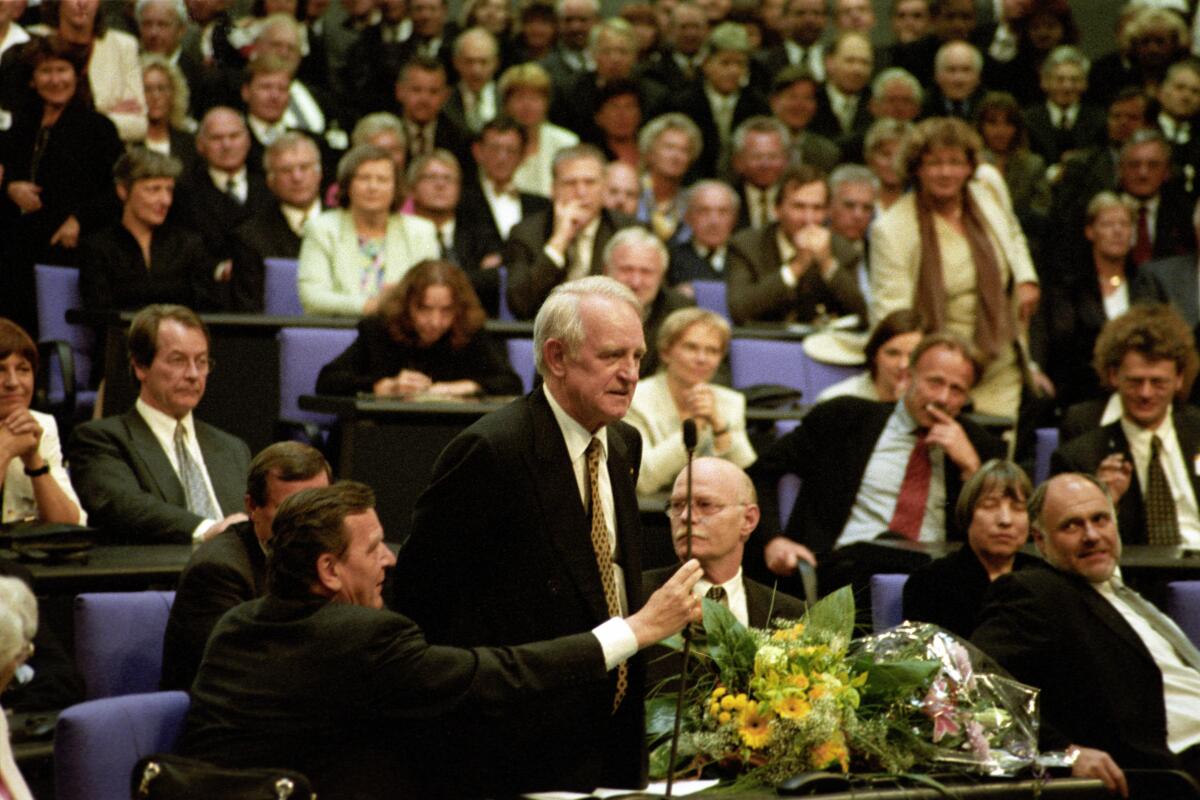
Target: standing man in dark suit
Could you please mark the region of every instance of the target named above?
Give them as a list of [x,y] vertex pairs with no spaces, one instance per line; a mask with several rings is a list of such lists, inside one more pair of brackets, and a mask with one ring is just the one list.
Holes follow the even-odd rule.
[[[692,507],[687,506],[687,470],[682,471],[675,481],[666,510],[670,522],[674,550],[682,563],[687,555],[687,514],[692,517],[691,556],[700,562],[704,573],[693,591],[697,597],[707,597],[726,606],[742,625],[760,628],[767,628],[773,618],[799,619],[805,612],[804,602],[744,576],[742,562],[745,545],[759,523],[760,511],[753,483],[743,470],[731,462],[718,457],[702,457],[692,463]],[[647,654],[648,666],[647,689],[652,691],[663,680],[679,673],[681,658],[657,646]],[[677,570],[677,565],[647,571],[643,577],[644,591],[650,592],[665,584]]]
[[[463,749],[466,728],[524,713],[532,705],[553,706],[556,720],[585,725],[590,710],[573,702],[582,691],[609,684],[607,671],[617,670],[641,648],[679,630],[699,613],[690,590],[699,576],[699,563],[690,562],[636,614],[521,646],[463,649],[430,645],[412,619],[383,609],[382,584],[396,559],[385,543],[371,488],[347,480],[325,488],[306,489],[284,501],[274,522],[265,596],[231,610],[217,624],[195,683],[180,752],[225,767],[283,767],[303,771],[323,799],[464,798],[453,786],[458,777],[475,774],[482,764]],[[551,750],[522,751],[510,768],[557,766]],[[453,762],[450,772],[433,768],[439,754]],[[500,791],[498,782],[485,787],[488,797]]]
[[[480,420],[454,439],[439,456],[429,485],[414,511],[412,532],[396,570],[397,609],[421,624],[430,642],[464,646],[521,644],[588,630],[613,617],[623,617],[641,606],[641,528],[635,489],[642,442],[633,428],[619,421],[629,409],[645,349],[640,304],[630,290],[608,277],[588,277],[558,286],[541,307],[534,325],[535,356],[543,387]],[[636,788],[645,786],[646,758],[642,703],[644,668],[638,660],[606,679],[584,682],[553,702],[532,700],[498,720],[464,725],[448,758],[474,768],[442,771],[440,775],[462,783],[461,794],[484,791],[501,795],[554,788],[589,792],[597,786]]]
[[66,448],[73,483],[92,524],[105,530],[116,541],[139,543],[197,543],[213,538],[233,524],[248,519],[241,511],[245,476],[250,457],[249,448],[240,439],[194,419],[192,412],[202,399],[211,366],[208,329],[195,313],[183,306],[151,305],[136,314],[129,328],[128,345],[132,369],[141,385],[135,407],[124,413],[76,426]]
[[275,514],[284,499],[304,489],[328,486],[332,476],[331,468],[318,450],[298,442],[278,442],[267,447],[251,461],[246,483],[245,508],[248,519],[235,524],[194,551],[180,576],[164,637],[161,688],[165,690],[190,690],[210,634],[222,615],[235,606],[263,595],[266,591],[266,562]]
[[831,232],[828,228],[829,190],[824,174],[810,166],[803,165],[787,169],[780,181],[776,209],[778,221],[760,229],[751,228],[739,232],[730,240],[728,266],[728,303],[731,316],[737,325],[757,321],[810,321],[822,313],[838,316],[856,314],[865,319],[866,305],[855,281],[852,264],[840,265],[832,248]]
[[[767,573],[783,577],[794,576],[799,558],[822,567],[822,585],[838,586],[859,575],[845,575],[836,550],[888,534],[918,541],[962,541],[964,532],[954,524],[953,508],[962,486],[986,459],[1003,455],[1003,445],[978,426],[958,417],[979,374],[968,344],[948,334],[928,334],[913,352],[910,360],[911,384],[899,402],[889,405],[852,397],[838,397],[815,406],[799,427],[762,452],[752,470],[767,520],[778,519],[775,487],[782,474],[794,473],[802,479],[801,491],[782,534],[769,539],[763,552]],[[767,527],[764,538],[774,534],[774,525]],[[840,579],[826,582],[825,573]]]
[[[1194,251],[1185,254],[1151,261],[1142,268],[1159,281],[1165,290],[1172,306],[1194,331],[1200,323],[1200,258]],[[1200,200],[1193,209],[1193,229],[1200,229]]]
[[1112,791],[1128,797],[1128,782],[1122,768],[1181,769],[1200,779],[1200,656],[1177,625],[1124,583],[1117,570],[1123,547],[1113,505],[1102,483],[1091,475],[1061,474],[1037,488],[1028,506],[1034,541],[1050,568],[1021,570],[995,580],[971,640],[1020,681],[1038,687],[1041,712],[1040,744],[1043,749],[1065,750],[1073,758],[1072,775],[1099,778]]
[[439,148],[449,150],[462,164],[469,160],[470,134],[456,123],[444,110],[450,95],[446,68],[439,60],[426,56],[415,56],[402,67],[395,84],[395,96],[401,107],[401,116],[407,139],[407,163],[411,164],[418,158]]
[[634,224],[633,218],[603,209],[605,160],[599,150],[589,144],[560,149],[553,162],[552,209],[528,217],[512,228],[504,253],[504,262],[509,271],[507,301],[514,315],[520,319],[532,319],[553,288],[559,284],[592,274],[602,274],[602,255],[607,242],[618,229]]
[[1072,46],[1065,45],[1056,48],[1047,56],[1041,67],[1041,87],[1046,96],[1045,101],[1028,107],[1023,112],[1031,149],[1045,159],[1047,165],[1054,166],[1074,151],[1100,144],[1103,140],[1105,131],[1105,115],[1102,109],[1081,101],[1087,87],[1089,63],[1081,51]]
[[305,134],[295,130],[284,133],[267,148],[263,159],[267,185],[273,196],[273,202],[266,204],[234,231],[232,244],[233,272],[231,279],[232,311],[262,311],[264,303],[265,258],[298,258],[305,223],[322,211],[319,193],[322,177],[321,157],[317,145]]
[[479,170],[473,170],[466,164],[459,207],[458,225],[464,230],[466,245],[462,255],[472,284],[490,316],[496,316],[499,302],[499,274],[497,269],[503,262],[502,251],[511,231],[522,220],[550,209],[551,205],[547,198],[517,190],[512,182],[527,140],[526,130],[509,117],[501,115],[485,123],[471,149]]
[[1121,420],[1095,429],[1061,446],[1051,458],[1051,473],[1084,472],[1095,474],[1108,486],[1118,510],[1125,540],[1134,544],[1200,544],[1200,477],[1194,468],[1200,452],[1200,409],[1182,404],[1173,408],[1174,401],[1197,374],[1198,360],[1191,331],[1183,320],[1166,305],[1140,304],[1106,324],[1096,342],[1094,363],[1098,373],[1105,376],[1121,398]]

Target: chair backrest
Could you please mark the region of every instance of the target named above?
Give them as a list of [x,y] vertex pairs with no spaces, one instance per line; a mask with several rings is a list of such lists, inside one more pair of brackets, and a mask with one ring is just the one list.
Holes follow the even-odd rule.
[[85,683],[85,695],[88,700],[157,690],[161,677],[163,639],[169,614],[175,595],[175,591],[144,591],[134,592],[86,593],[75,597],[74,616],[76,666]]
[[[94,334],[88,326],[69,324],[65,318],[65,312],[70,309],[82,307],[78,269],[38,264],[34,267],[39,334],[41,341],[58,340],[68,342],[74,354],[77,387],[87,387],[90,379]],[[51,385],[52,393],[61,392],[61,387]]]
[[724,281],[702,280],[692,281],[697,306],[714,312],[729,320],[730,316],[727,304],[727,285]]
[[508,305],[506,294],[508,279],[508,271],[507,267],[502,266],[498,268],[498,280],[499,286],[498,290],[499,298],[497,317],[500,320],[512,321],[516,319]]
[[1038,428],[1036,432],[1034,473],[1032,477],[1034,486],[1037,486],[1049,478],[1051,455],[1057,449],[1059,442],[1059,430],[1055,428]]
[[1177,623],[1193,644],[1200,648],[1200,580],[1171,581],[1167,586],[1167,614]]
[[805,353],[805,373],[806,383],[803,388],[804,396],[807,402],[815,402],[817,397],[824,389],[845,379],[856,375],[863,371],[863,366],[851,366],[831,364],[815,360]]
[[902,598],[903,590],[908,578],[907,574],[878,573],[870,577],[870,592],[873,626],[873,630],[877,633],[891,628],[903,621],[903,603]]
[[801,485],[801,478],[791,472],[780,477],[777,489],[777,496],[780,519],[780,531],[786,530],[789,519],[798,496]]
[[804,391],[807,383],[807,360],[801,342],[746,338],[736,338],[731,341],[729,357],[734,388],[743,388],[759,384],[778,384]]
[[279,419],[291,422],[310,422],[320,425],[333,425],[332,415],[300,410],[300,395],[315,393],[317,386],[317,375],[321,372],[321,368],[342,354],[345,349],[353,344],[359,332],[352,328],[279,328]]
[[88,701],[67,708],[58,716],[54,738],[55,797],[59,800],[127,800],[130,796],[130,776],[138,760],[145,756],[174,750],[183,730],[190,703],[188,695],[180,691],[128,695]]
[[264,263],[264,313],[268,315],[281,316],[302,316],[304,312],[298,292],[298,263],[297,259],[273,258],[265,258]]
[[508,358],[514,370],[521,379],[526,393],[532,391],[536,370],[533,340],[529,338],[520,338],[514,337],[508,339],[506,343]]

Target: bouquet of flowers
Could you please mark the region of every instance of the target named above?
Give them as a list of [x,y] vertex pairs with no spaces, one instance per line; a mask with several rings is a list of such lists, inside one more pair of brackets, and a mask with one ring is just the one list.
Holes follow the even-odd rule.
[[[917,767],[957,767],[988,774],[1013,774],[1037,757],[1037,690],[981,668],[987,658],[972,646],[934,625],[906,623],[883,634],[852,640],[855,611],[852,592],[847,586],[815,603],[801,620],[783,621],[770,631],[744,627],[723,604],[704,601],[704,637],[693,643],[694,668],[689,670],[676,769],[695,774],[708,768],[734,774],[740,784],[776,785],[797,774],[822,770],[902,773]],[[652,741],[651,772],[659,778],[667,773],[676,695],[660,693],[648,702],[648,732]],[[677,637],[666,644],[681,649],[683,641]]]

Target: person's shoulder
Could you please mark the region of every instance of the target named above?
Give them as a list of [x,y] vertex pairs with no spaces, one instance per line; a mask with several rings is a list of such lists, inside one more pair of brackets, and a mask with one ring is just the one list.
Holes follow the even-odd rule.
[[97,43],[102,43],[106,46],[116,49],[130,51],[136,56],[138,49],[138,39],[130,33],[110,27],[105,31],[104,35],[97,40]]
[[527,215],[514,226],[510,232],[509,241],[521,237],[526,239],[543,237],[548,227],[553,211],[552,205],[547,205],[546,207],[532,214]]
[[813,407],[805,417],[802,424],[824,420],[844,418],[856,418],[860,419],[887,417],[895,410],[895,404],[868,399],[852,395],[841,395],[819,403]]
[[204,435],[213,439],[218,440],[227,447],[231,447],[235,449],[248,451],[248,446],[243,439],[218,427],[197,418],[195,421],[197,435]]
[[217,536],[205,542],[194,550],[185,567],[186,572],[201,564],[250,564],[249,546],[258,547],[251,521],[243,521],[230,526]]
[[117,435],[124,436],[129,430],[132,418],[141,419],[135,408],[131,408],[125,412],[87,421],[75,426],[72,433],[72,437],[92,435],[97,436],[108,436]]
[[422,237],[437,237],[437,228],[431,221],[413,214],[393,214],[389,219],[389,228],[394,225],[398,230],[403,230],[406,234]]

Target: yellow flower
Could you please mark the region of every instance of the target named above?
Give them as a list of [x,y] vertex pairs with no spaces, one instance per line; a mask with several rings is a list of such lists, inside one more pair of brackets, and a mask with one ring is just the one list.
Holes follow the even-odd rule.
[[809,681],[807,676],[802,673],[798,673],[788,677],[786,682],[790,686],[803,690],[809,688]]
[[744,744],[752,748],[761,748],[766,744],[770,736],[769,722],[772,716],[768,713],[760,712],[757,701],[750,701],[741,712],[739,718],[739,735]]
[[811,752],[814,769],[822,769],[837,763],[843,772],[847,772],[849,767],[849,755],[841,732],[835,732],[830,739],[814,747]]
[[709,705],[708,710],[709,715],[715,717],[721,712],[721,708],[720,703],[714,702]]
[[781,718],[788,719],[801,719],[806,716],[811,710],[811,706],[802,696],[796,695],[789,695],[784,697],[782,701],[775,705],[775,710]]
[[732,718],[731,712],[721,711],[717,717],[720,724],[726,724],[730,722]]
[[722,709],[729,710],[734,709],[737,705],[735,696],[727,694],[720,699],[720,706]]
[[712,692],[711,696],[713,700],[719,700],[727,691],[725,687],[721,686],[717,686]]

